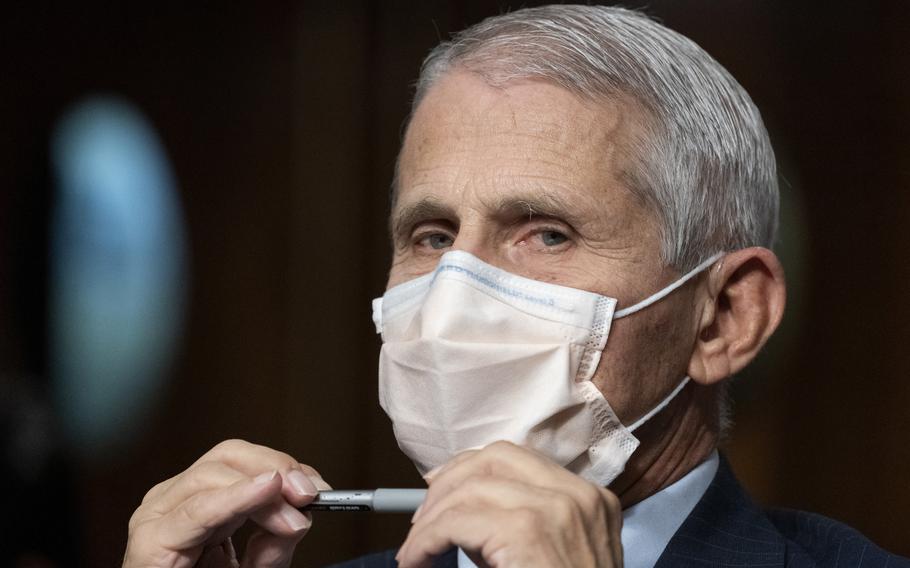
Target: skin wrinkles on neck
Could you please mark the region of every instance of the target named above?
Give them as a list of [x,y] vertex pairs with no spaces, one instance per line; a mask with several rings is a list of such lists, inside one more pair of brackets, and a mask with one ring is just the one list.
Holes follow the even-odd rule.
[[718,428],[716,424],[717,386],[705,387],[690,381],[679,395],[665,409],[636,431],[641,443],[623,473],[611,484],[610,489],[617,494],[624,510],[676,482],[705,460],[718,445]]

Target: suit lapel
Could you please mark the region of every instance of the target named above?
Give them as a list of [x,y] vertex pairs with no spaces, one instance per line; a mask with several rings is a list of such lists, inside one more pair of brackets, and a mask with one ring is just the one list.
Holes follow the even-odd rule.
[[765,566],[781,566],[785,564],[786,544],[782,536],[763,513],[751,500],[739,484],[725,458],[721,456],[719,467],[714,479],[705,494],[677,532],[671,539],[657,563],[655,568],[707,565]]

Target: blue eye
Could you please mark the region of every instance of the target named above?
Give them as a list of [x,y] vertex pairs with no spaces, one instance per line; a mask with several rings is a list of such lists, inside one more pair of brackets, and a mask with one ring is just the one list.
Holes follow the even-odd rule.
[[560,232],[552,230],[545,230],[540,233],[540,237],[543,244],[547,246],[557,246],[567,241],[568,237]]
[[452,246],[453,242],[452,238],[448,235],[436,233],[431,235],[427,238],[429,246],[432,248],[437,250],[447,248]]

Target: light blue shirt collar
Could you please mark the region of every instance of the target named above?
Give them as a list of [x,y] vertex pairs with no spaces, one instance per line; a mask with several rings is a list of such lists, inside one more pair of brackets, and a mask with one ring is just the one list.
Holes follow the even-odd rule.
[[[715,450],[708,459],[692,470],[678,481],[623,511],[623,524],[621,535],[624,557],[624,567],[629,568],[653,568],[672,537],[692,511],[711,483],[719,466],[719,453]],[[459,548],[458,553],[458,568],[476,568],[475,564]]]
[[654,566],[672,537],[687,518],[703,495],[714,478],[719,465],[719,457],[716,449],[708,459],[692,470],[678,481],[623,511],[623,524],[621,537],[624,553],[624,567],[629,568],[650,568]]

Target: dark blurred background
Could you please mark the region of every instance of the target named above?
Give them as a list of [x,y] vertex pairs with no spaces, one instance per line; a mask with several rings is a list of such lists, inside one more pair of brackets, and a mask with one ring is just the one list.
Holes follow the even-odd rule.
[[[236,436],[281,449],[314,466],[336,487],[408,486],[420,480],[398,449],[376,400],[375,367],[378,350],[368,302],[383,290],[388,254],[385,226],[387,188],[420,59],[440,39],[485,17],[536,2],[390,1],[157,5],[152,3],[4,7],[0,24],[0,447],[3,451],[0,552],[14,566],[112,566],[122,559],[128,517],[151,486],[185,468],[218,441]],[[910,262],[910,141],[910,11],[904,1],[830,2],[655,0],[645,10],[702,45],[737,77],[762,109],[781,162],[785,225],[779,250],[788,272],[791,296],[784,327],[754,367],[736,381],[736,427],[725,449],[743,481],[763,504],[812,510],[848,522],[888,549],[910,556]],[[103,315],[134,355],[95,337],[94,350],[121,358],[90,377],[107,376],[113,383],[79,384],[95,363],[73,369],[60,362],[85,331],[58,292],[82,242],[66,231],[102,231],[104,207],[67,202],[67,179],[84,179],[59,163],[79,153],[60,141],[70,121],[97,94],[148,146],[113,143],[111,153],[137,147],[160,158],[164,218],[137,204],[118,217],[121,228],[95,236],[125,255],[130,252],[116,231],[140,227],[160,249],[139,248],[139,259],[168,247],[153,350],[135,330],[149,323],[135,305],[148,291],[123,299],[127,316]],[[300,547],[296,566],[315,565],[398,544],[407,532],[408,518],[323,515]],[[101,262],[113,274],[128,274],[129,262],[110,253]],[[170,219],[166,232],[146,227],[149,217]],[[156,279],[134,270],[131,282]],[[76,223],[60,221],[64,209]]]

